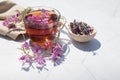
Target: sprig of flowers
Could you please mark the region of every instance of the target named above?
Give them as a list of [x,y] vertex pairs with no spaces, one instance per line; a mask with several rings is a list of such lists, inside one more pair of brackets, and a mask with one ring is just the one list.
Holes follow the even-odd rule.
[[53,44],[49,42],[45,44],[47,48],[45,49],[42,48],[38,45],[33,45],[35,46],[28,44],[30,43],[26,42],[21,46],[20,50],[22,50],[22,54],[24,54],[18,59],[23,62],[23,65],[28,64],[30,68],[30,66],[34,63],[38,66],[35,67],[41,67],[39,68],[46,66],[46,61],[48,58],[49,56],[49,60],[51,60],[55,65],[56,61],[60,60],[60,58],[62,58],[64,52],[63,49],[62,45],[61,45],[58,43]]
[[56,14],[50,14],[48,10],[43,9],[39,10],[41,11],[40,15],[42,16],[38,17],[35,15],[29,14],[28,16],[27,14],[32,11],[32,8],[29,7],[25,9],[25,10],[21,12],[17,11],[19,12],[17,14],[10,17],[5,20],[4,19],[3,25],[7,27],[8,29],[12,29],[16,28],[16,24],[22,22],[24,21],[22,20],[27,20],[29,24],[30,23],[31,25],[31,23],[37,26],[38,25],[40,27],[44,26],[45,28],[45,26],[48,27],[50,27],[46,24],[48,24],[50,20],[55,21],[56,21],[58,17],[57,16]]
[[14,15],[13,15],[9,17],[5,20],[3,21],[3,25],[9,29],[13,29],[17,28],[16,24],[24,21],[23,20],[23,19],[27,13],[31,11],[31,8],[27,7],[29,8],[27,8],[21,12],[19,11]]
[[20,23],[22,21],[22,17],[20,12],[17,13],[17,14],[10,17],[6,19],[3,23],[3,25],[9,28],[9,29],[16,28],[16,25],[14,24]]

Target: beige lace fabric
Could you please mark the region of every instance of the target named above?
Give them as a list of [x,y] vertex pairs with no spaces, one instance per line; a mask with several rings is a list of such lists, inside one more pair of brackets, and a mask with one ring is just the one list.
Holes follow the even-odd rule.
[[13,15],[17,14],[18,11],[20,11],[20,12],[24,10],[24,8],[12,2],[7,0],[8,1],[0,1],[0,35],[7,36],[13,39],[13,40],[20,39],[18,38],[22,36],[22,34],[26,34],[24,26],[22,22],[17,24],[17,28],[15,29],[9,29],[5,26],[3,26],[3,21],[7,18]]

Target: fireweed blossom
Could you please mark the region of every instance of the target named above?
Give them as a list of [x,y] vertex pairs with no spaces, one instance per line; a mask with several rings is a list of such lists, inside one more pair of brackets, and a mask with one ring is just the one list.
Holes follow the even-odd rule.
[[24,47],[22,48],[29,49],[29,43],[28,42],[24,42],[25,43],[21,46]]
[[[46,59],[49,60],[51,60],[55,63],[57,63],[55,62],[62,58],[63,54],[63,52],[62,45],[58,43],[52,44],[53,43],[48,43],[44,44],[49,48],[44,49],[39,46],[40,45],[35,45],[33,46],[31,45],[27,42],[26,42],[22,45],[21,50],[23,49],[23,55],[18,59],[24,63],[22,64],[28,63],[30,67],[34,62],[36,64],[36,68],[39,69],[40,69],[46,66]],[[46,54],[49,54],[49,56],[46,56]],[[49,58],[46,58],[47,57]]]
[[38,55],[42,53],[42,50],[39,45],[34,45],[36,46],[32,46],[32,50],[34,54]]
[[63,50],[61,45],[57,43],[53,48],[52,50],[52,54],[51,57],[52,61],[56,61],[56,60],[61,58],[63,53]]
[[46,63],[45,57],[41,56],[37,57],[33,59],[35,60],[37,64],[42,65],[44,66]]
[[5,20],[4,19],[3,25],[7,27],[9,28],[7,29],[12,29],[16,28],[16,25],[14,24],[19,23],[22,21],[22,16],[20,12],[17,13],[17,14],[10,17]]
[[30,66],[32,63],[32,57],[29,55],[24,55],[20,57],[19,60],[20,60],[24,63],[22,64],[28,63]]

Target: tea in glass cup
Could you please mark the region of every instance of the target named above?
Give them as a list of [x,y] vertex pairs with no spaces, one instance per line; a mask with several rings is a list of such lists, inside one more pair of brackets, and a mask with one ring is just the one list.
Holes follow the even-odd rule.
[[53,8],[41,6],[37,7],[35,7],[31,8],[31,11],[25,15],[24,20],[23,20],[25,25],[26,31],[26,32],[28,35],[32,43],[32,44],[36,44],[42,46],[40,47],[45,48],[44,44],[47,42],[52,42],[56,37],[56,35],[59,29],[60,25],[60,19],[61,15],[59,11]]

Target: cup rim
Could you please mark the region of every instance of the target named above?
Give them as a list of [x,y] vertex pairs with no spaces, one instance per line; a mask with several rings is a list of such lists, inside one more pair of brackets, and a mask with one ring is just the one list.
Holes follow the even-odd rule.
[[[50,10],[54,10],[55,12],[56,14],[57,12],[58,17],[57,21],[59,21],[61,16],[61,13],[59,12],[60,11],[55,8],[47,6],[31,6],[33,7],[28,7],[32,10],[29,12],[35,11],[32,9],[38,8],[36,10],[47,8],[45,9],[48,10],[46,9]],[[25,17],[23,19],[25,22]],[[28,14],[24,15],[27,16],[27,15]]]

